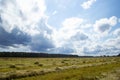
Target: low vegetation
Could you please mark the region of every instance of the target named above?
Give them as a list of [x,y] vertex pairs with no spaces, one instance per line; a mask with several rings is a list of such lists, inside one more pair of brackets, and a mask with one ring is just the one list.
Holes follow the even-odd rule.
[[[120,63],[120,57],[108,57],[84,58],[9,58],[5,57],[7,58],[0,58],[0,80],[35,80],[96,80],[107,79],[104,77],[107,77],[109,72],[110,74],[111,72],[112,71],[120,70],[120,66],[119,61]],[[116,76],[120,75],[117,71],[116,73],[117,73]],[[115,76],[115,73],[114,74]]]

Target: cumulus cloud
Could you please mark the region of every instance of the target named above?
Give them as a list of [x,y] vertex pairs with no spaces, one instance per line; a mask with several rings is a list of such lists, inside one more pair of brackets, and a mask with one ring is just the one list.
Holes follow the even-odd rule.
[[72,40],[81,41],[89,39],[88,38],[88,37],[85,33],[79,32],[78,32],[73,36],[71,38]]
[[[8,46],[15,47],[14,45],[20,46],[19,45],[29,46],[29,48],[33,51],[44,51],[48,49],[49,48],[53,48],[54,46],[52,39],[52,34],[53,30],[52,30],[51,26],[48,25],[47,22],[48,17],[45,14],[46,7],[45,2],[44,0],[11,0],[1,0],[0,3],[0,39],[0,45],[6,47]],[[13,49],[9,47],[12,51]]]
[[[77,29],[81,26],[80,25],[85,21],[81,18],[76,17],[73,17],[65,19],[62,23],[62,27],[58,30],[55,31],[53,35],[54,36],[54,40],[56,44],[57,47],[61,47],[62,45],[66,43],[66,41],[70,39],[72,36],[76,34],[76,32],[77,32],[81,29]],[[58,35],[59,35],[59,36],[58,37]]]
[[87,1],[82,3],[81,6],[85,9],[89,9],[93,4],[94,2],[95,4],[96,0],[89,0]]
[[[115,54],[119,54],[118,53],[120,50],[120,39],[118,38],[111,38],[113,39],[109,39],[104,42],[103,47],[103,48],[109,52],[108,54],[113,54],[111,53]],[[106,51],[106,53],[107,53],[107,52]]]
[[114,32],[113,30],[113,35],[118,36],[116,37],[120,37],[120,28],[116,29]]
[[[0,0],[0,50],[3,51],[32,51],[58,53],[66,53],[82,55],[87,55],[87,54],[91,55],[96,54],[109,54],[109,51],[111,51],[110,54],[119,52],[120,48],[120,31],[118,27],[115,31],[110,31],[112,27],[116,25],[117,23],[117,17],[113,16],[109,18],[103,18],[99,20],[97,20],[94,25],[85,21],[87,20],[77,17],[73,17],[67,18],[61,23],[61,27],[57,29],[49,25],[47,21],[48,21],[49,17],[45,14],[46,10],[46,5],[44,0]],[[86,10],[87,9],[91,7],[91,5],[97,0],[90,0],[85,3],[83,3]],[[98,37],[101,35],[98,33],[107,33],[109,32],[113,32],[108,35],[109,34],[107,34],[104,41],[100,41],[104,38]],[[54,15],[56,14],[56,10],[53,14]],[[115,35],[113,36],[111,38],[111,35]]]
[[[63,51],[64,53],[68,53],[67,52],[72,54],[83,55],[99,55],[108,54],[109,49],[110,50],[115,53],[114,51],[115,48],[109,46],[108,48],[107,48],[103,46],[103,41],[101,44],[101,39],[98,34],[95,35],[94,33],[99,31],[94,30],[96,31],[92,30],[96,27],[95,24],[93,26],[95,27],[89,27],[93,25],[91,24],[85,24],[83,19],[79,18],[78,18],[76,19],[81,19],[80,21],[78,20],[78,22],[73,19],[75,19],[77,18],[67,18],[69,19],[65,19],[63,23],[62,22],[63,26],[63,27],[59,29],[59,30],[55,32],[56,36],[54,36],[56,43],[57,41],[56,45],[58,45],[56,49],[55,48],[56,52]],[[107,23],[109,27],[110,27],[114,26],[117,22],[116,21],[116,17],[112,16],[114,17],[112,17],[108,19],[104,19],[106,20],[102,22],[101,23],[102,19],[98,20],[98,23],[96,20],[96,24],[100,23],[99,27],[104,26],[102,25]],[[109,28],[105,29],[101,29],[101,27],[99,33],[102,33],[107,32],[111,29]],[[84,25],[89,26],[85,28],[83,27]],[[106,44],[108,43],[106,42],[105,42]],[[70,26],[68,25],[71,24]],[[106,28],[106,26],[104,27]],[[115,45],[114,43],[113,45]],[[119,49],[118,47],[117,49]],[[113,50],[111,50],[112,48]],[[112,54],[111,52],[110,54]],[[82,20],[82,23],[81,21]],[[101,32],[102,31],[104,32]],[[97,38],[98,37],[100,38]]]
[[[103,18],[95,22],[95,24],[91,25],[93,24],[85,24],[83,19],[79,18],[76,19],[81,19],[80,21],[78,20],[79,21],[75,20],[77,21],[73,20],[77,18],[71,18],[65,19],[63,23],[62,22],[63,26],[63,27],[59,29],[56,33],[56,36],[54,36],[57,42],[56,44],[60,46],[56,46],[59,48],[56,48],[57,52],[62,51],[62,49],[64,53],[66,52],[70,52],[71,54],[84,55],[102,55],[106,54],[107,55],[112,54],[110,55],[114,54],[118,54],[117,53],[119,50],[120,49],[118,45],[118,47],[114,47],[116,44],[117,46],[116,42],[118,43],[118,39],[117,41],[113,41],[113,45],[106,45],[111,43],[107,42],[103,42],[101,41],[102,39],[99,34],[99,33],[108,33],[111,29],[111,28],[117,24],[117,17],[113,16],[108,19],[109,18]],[[89,26],[85,28],[82,26],[86,25]],[[106,35],[106,38],[111,35],[109,34],[110,35]],[[98,34],[96,34],[97,32]],[[72,25],[69,25],[70,24]],[[94,27],[91,27],[92,26]],[[60,36],[57,36],[58,35]],[[112,52],[109,52],[110,51]]]
[[[120,50],[120,42],[119,44],[117,39],[108,39],[107,41],[100,43],[91,44],[91,46],[87,47],[89,46],[85,46],[83,51],[84,53],[84,55],[99,55],[97,56],[104,55],[114,55],[118,54],[118,53]],[[91,43],[92,43],[92,42],[91,41]]]
[[106,18],[103,18],[99,20],[96,21],[94,25],[93,25],[96,32],[105,33],[103,32],[108,32],[111,28],[111,27],[116,25],[117,23],[117,17],[113,16],[108,19]]
[[6,0],[2,0],[1,3],[2,4],[0,9],[1,13],[0,13],[3,23],[2,21],[2,25],[5,27],[3,27],[7,32],[11,32],[13,28],[14,29],[17,26],[19,29],[30,34],[31,35],[33,35],[39,32],[38,29],[37,22],[38,24],[39,20],[45,16],[44,13],[46,9],[46,7],[44,1],[45,0],[24,0],[26,1],[22,0],[11,0],[13,1]]
[[[96,21],[95,24],[91,25],[93,24],[88,25],[89,27],[87,28],[88,29],[81,27],[88,24],[84,24],[84,19],[82,23],[78,22],[79,23],[81,24],[78,25],[74,24],[70,27],[65,27],[68,25],[63,25],[63,29],[62,27],[59,31],[56,32],[62,35],[57,37],[59,37],[57,41],[60,41],[57,43],[62,43],[58,45],[62,45],[57,47],[60,47],[60,49],[64,49],[65,52],[69,52],[68,47],[68,45],[70,49],[72,54],[83,55],[112,55],[116,54],[120,51],[119,48],[120,50],[119,42],[119,38],[118,40],[116,36],[112,42],[111,43],[111,39],[109,42],[107,41],[101,41],[104,40],[106,37],[106,40],[108,40],[111,38],[107,38],[110,37],[111,33],[106,35],[105,37],[99,37],[102,35],[98,33],[100,33],[105,34],[103,33],[108,33],[111,29],[113,27],[117,24],[117,17],[113,16],[109,18],[103,18],[99,20]],[[114,32],[118,37],[119,30],[115,30]],[[67,19],[64,21],[68,20],[68,23],[72,24],[72,19],[70,23],[68,19]],[[92,27],[90,27],[90,26],[94,26]],[[75,21],[74,19],[73,21]],[[96,34],[97,33],[99,34]],[[115,46],[116,45],[118,46]]]
[[[63,21],[62,26],[63,24],[62,28],[61,28],[57,31],[55,31],[54,36],[56,44],[56,52],[62,51],[64,53],[69,53],[74,54],[83,55],[85,54],[81,52],[83,52],[83,47],[85,43],[86,45],[86,41],[89,39],[89,35],[88,37],[87,33],[85,33],[83,29],[86,29],[82,27],[84,26],[83,25],[84,21],[82,18],[72,17],[70,18],[68,18]],[[89,26],[92,26],[90,25],[85,24],[87,26],[86,28]]]
[[79,26],[80,26],[81,23],[83,23],[83,19],[75,17],[70,18],[64,19],[66,20],[62,23],[64,27],[66,27],[73,28],[73,29]]

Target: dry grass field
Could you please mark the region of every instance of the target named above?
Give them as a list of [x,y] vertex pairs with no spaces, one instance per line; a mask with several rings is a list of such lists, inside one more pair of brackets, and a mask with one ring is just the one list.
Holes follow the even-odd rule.
[[0,80],[120,80],[120,57],[99,57],[97,58],[0,58]]

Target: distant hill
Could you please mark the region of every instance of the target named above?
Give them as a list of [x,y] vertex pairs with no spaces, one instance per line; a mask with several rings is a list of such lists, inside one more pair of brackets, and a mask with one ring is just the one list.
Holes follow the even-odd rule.
[[0,57],[35,57],[48,58],[54,58],[58,57],[62,58],[67,57],[80,57],[78,55],[74,55],[60,54],[55,54],[41,53],[34,53],[30,52],[32,53],[28,52],[0,52]]

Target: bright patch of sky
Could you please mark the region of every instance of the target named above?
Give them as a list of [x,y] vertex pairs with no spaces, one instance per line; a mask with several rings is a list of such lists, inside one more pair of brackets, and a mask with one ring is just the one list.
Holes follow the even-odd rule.
[[31,52],[29,51],[39,52],[58,53],[67,54],[88,55],[111,55],[118,54],[120,51],[120,13],[119,9],[120,5],[119,6],[120,1],[118,0],[0,0],[0,51],[26,51]]

